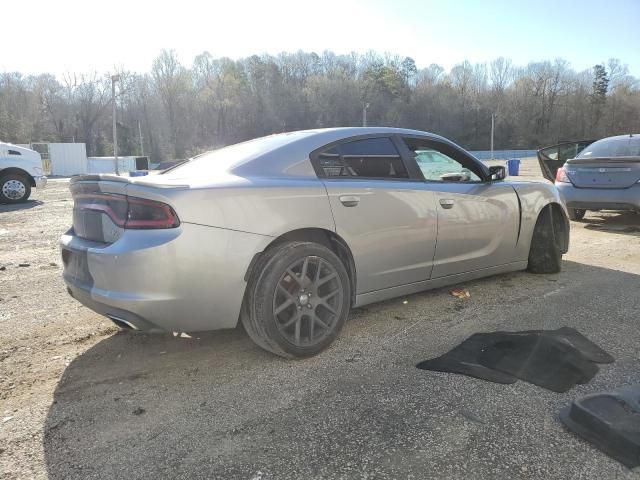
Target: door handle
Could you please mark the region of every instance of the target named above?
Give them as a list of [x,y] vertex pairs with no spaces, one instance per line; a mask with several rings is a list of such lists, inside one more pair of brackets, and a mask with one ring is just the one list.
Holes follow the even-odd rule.
[[450,199],[440,199],[439,202],[441,206],[445,209],[451,209],[454,205],[454,200]]
[[342,204],[346,207],[354,207],[358,205],[360,200],[361,199],[357,196],[348,195],[344,195],[339,197],[340,200]]

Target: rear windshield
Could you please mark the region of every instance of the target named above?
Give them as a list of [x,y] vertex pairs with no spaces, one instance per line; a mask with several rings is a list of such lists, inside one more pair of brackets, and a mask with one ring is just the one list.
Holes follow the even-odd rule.
[[166,172],[172,176],[205,175],[228,170],[247,161],[257,157],[259,155],[276,149],[289,143],[298,138],[309,134],[305,132],[294,132],[268,136],[232,145],[202,154]]
[[579,154],[577,158],[612,157],[640,156],[640,136],[629,137],[622,137],[603,139],[595,142],[588,146]]

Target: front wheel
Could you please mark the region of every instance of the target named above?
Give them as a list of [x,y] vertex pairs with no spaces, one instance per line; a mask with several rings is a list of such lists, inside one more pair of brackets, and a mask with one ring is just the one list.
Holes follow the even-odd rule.
[[578,221],[583,219],[586,213],[586,209],[578,209],[568,208],[568,215],[570,219],[574,221]]
[[9,173],[4,175],[0,175],[0,203],[17,203],[26,201],[29,197],[31,192],[31,186],[28,180],[24,176],[13,173]]
[[346,269],[339,257],[323,245],[309,242],[288,242],[276,246],[266,251],[256,265],[249,281],[241,315],[243,326],[252,340],[261,347],[275,354],[288,358],[307,357],[317,354],[329,346],[335,339],[344,325],[350,309],[351,287]]

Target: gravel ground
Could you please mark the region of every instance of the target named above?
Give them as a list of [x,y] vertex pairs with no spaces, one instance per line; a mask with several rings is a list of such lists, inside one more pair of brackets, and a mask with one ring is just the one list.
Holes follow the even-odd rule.
[[[339,340],[323,355],[302,361],[285,361],[261,351],[239,329],[184,337],[117,333],[110,323],[70,299],[62,283],[57,238],[69,227],[72,205],[65,181],[55,180],[24,207],[0,207],[0,478],[247,478],[533,478],[640,478],[640,473],[629,470],[565,430],[558,420],[558,410],[579,395],[640,382],[638,311],[640,307],[640,216],[590,213],[583,223],[572,222],[572,245],[560,275],[507,274],[464,284],[472,297],[459,301],[444,288],[354,310]],[[603,366],[592,382],[560,395],[523,382],[502,386],[462,376],[417,370],[416,362],[440,355],[475,332],[559,327],[565,325],[575,327],[615,356],[616,363]]]

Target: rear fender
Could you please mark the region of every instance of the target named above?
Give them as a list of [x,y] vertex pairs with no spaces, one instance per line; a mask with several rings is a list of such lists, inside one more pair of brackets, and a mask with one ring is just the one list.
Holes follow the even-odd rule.
[[288,232],[308,228],[318,228],[335,232],[335,224],[326,191],[323,184],[316,179],[303,179],[283,182],[277,179],[238,179],[237,183],[207,187],[193,187],[183,186],[162,188],[158,185],[148,185],[141,182],[132,182],[127,184],[126,195],[156,200],[171,205],[177,214],[181,222],[198,224],[268,236],[275,238]]

